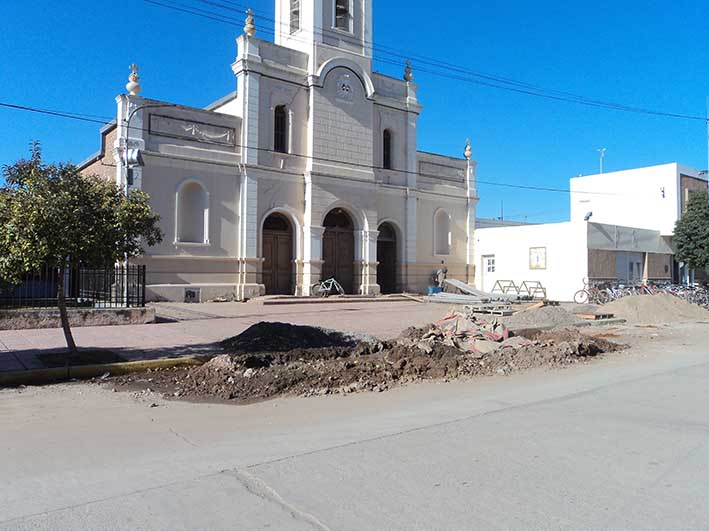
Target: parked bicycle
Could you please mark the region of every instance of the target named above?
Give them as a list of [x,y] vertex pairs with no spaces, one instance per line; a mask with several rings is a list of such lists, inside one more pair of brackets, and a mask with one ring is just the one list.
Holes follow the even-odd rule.
[[671,295],[686,301],[709,309],[709,287],[703,284],[683,285],[678,285],[667,282],[643,282],[633,285],[628,285],[618,282],[609,281],[592,283],[588,279],[584,279],[584,288],[575,294],[574,301],[580,304],[592,303],[597,304],[605,304],[628,296],[641,295],[654,295],[663,293]]
[[330,278],[321,282],[313,284],[311,287],[311,296],[316,297],[326,298],[334,294],[340,295],[344,295],[345,292],[341,285],[334,278]]
[[607,290],[591,285],[588,279],[583,279],[584,288],[578,291],[574,296],[574,301],[578,304],[584,304],[588,303],[599,304],[607,304],[610,300],[610,295]]

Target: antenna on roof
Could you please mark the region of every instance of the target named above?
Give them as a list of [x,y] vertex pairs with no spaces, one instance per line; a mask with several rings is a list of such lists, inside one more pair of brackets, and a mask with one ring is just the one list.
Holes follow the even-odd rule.
[[600,148],[596,150],[600,153],[600,174],[603,174],[603,165],[605,154],[606,154],[607,148]]

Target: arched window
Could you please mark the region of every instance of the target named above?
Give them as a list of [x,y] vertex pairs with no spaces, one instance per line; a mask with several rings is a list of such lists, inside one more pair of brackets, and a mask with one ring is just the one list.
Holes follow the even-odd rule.
[[176,241],[180,243],[203,244],[209,243],[208,229],[209,217],[209,198],[206,189],[198,182],[194,181],[190,181],[181,186],[177,195],[176,224]]
[[383,169],[392,169],[392,135],[390,130],[386,129],[383,133]]
[[290,33],[292,34],[296,32],[300,29],[300,0],[290,0]]
[[450,255],[452,243],[451,226],[451,219],[448,213],[445,210],[441,209],[436,212],[434,219],[434,246],[435,254],[441,256]]
[[281,153],[288,153],[288,122],[286,106],[280,105],[275,108],[274,113],[274,151]]
[[350,0],[335,0],[335,28],[345,31],[350,32],[352,31],[351,27]]

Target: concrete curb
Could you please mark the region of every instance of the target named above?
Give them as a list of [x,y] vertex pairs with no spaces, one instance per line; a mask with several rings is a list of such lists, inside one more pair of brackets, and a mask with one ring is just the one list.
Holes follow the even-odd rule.
[[145,371],[149,369],[163,369],[179,367],[199,366],[207,361],[209,357],[189,356],[177,358],[164,358],[153,360],[144,360],[118,363],[75,366],[68,368],[54,368],[0,373],[0,387],[10,387],[22,385],[38,385],[63,382],[74,379],[86,379],[103,375],[108,372],[112,375],[119,375]]

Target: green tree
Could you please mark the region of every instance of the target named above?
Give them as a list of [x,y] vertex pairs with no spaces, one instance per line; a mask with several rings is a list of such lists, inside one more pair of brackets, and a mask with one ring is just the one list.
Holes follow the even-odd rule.
[[158,227],[159,216],[151,211],[147,194],[133,190],[127,197],[115,184],[94,176],[83,176],[73,164],[45,165],[42,160],[40,145],[35,142],[31,148],[31,157],[2,168],[6,183],[0,189],[0,279],[13,284],[19,283],[23,275],[47,266],[57,270],[57,301],[69,353],[74,354],[78,351],[69,325],[64,283],[67,268],[83,265],[96,268],[109,267],[117,262],[143,253],[143,243],[152,246],[162,241],[162,233]]
[[709,267],[709,191],[698,191],[690,194],[686,211],[676,225],[673,240],[675,251],[676,259],[687,264],[691,269],[705,269]]

